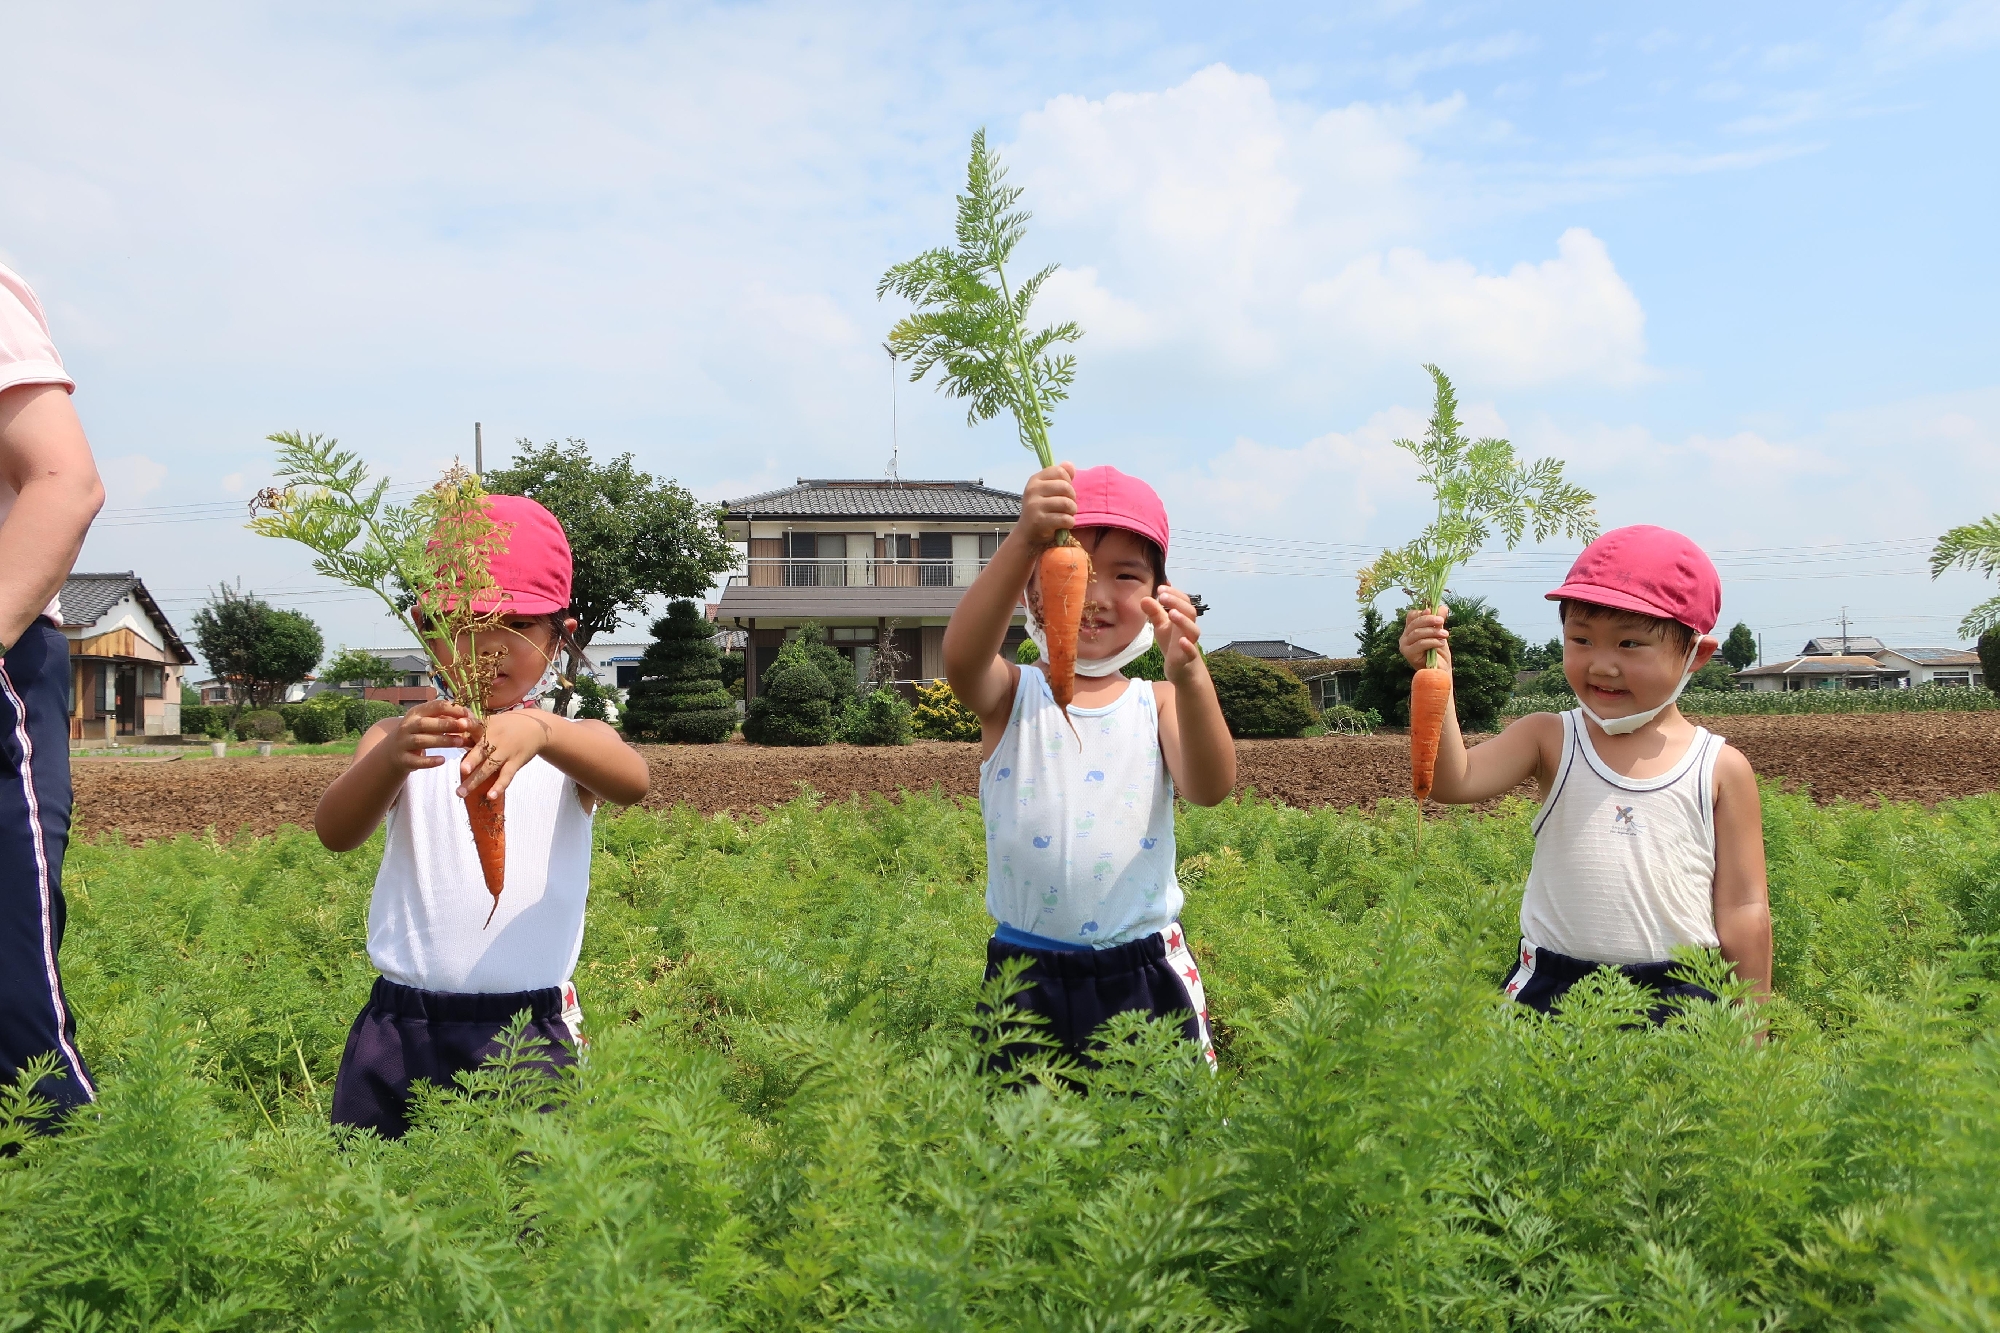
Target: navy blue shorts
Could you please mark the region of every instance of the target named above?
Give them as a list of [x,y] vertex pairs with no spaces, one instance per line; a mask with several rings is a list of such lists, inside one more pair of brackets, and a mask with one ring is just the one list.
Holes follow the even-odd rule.
[[40,617],[0,660],[0,1079],[12,1080],[29,1060],[54,1051],[63,1076],[44,1079],[35,1091],[65,1113],[95,1099],[94,1084],[77,1049],[75,1023],[60,983],[57,959],[67,916],[60,882],[73,808],[69,766],[70,663],[65,636]]
[[[1118,1013],[1137,1012],[1177,1023],[1188,1040],[1199,1043],[1210,1063],[1214,1063],[1203,985],[1178,923],[1165,931],[1105,949],[1041,950],[989,939],[986,980],[996,977],[1004,960],[1023,956],[1031,961],[1021,978],[1029,986],[1011,1001],[1021,1012],[1041,1015],[1049,1021],[1046,1030],[1068,1054],[1087,1065],[1095,1065],[1091,1053],[1098,1027]],[[1003,1069],[1035,1047],[1021,1044],[1009,1047],[994,1067]]]
[[548,1068],[574,1063],[580,1034],[563,1015],[575,1012],[573,992],[557,987],[502,994],[461,994],[427,991],[376,978],[369,1001],[352,1025],[335,1083],[331,1119],[334,1124],[373,1129],[386,1138],[399,1138],[409,1129],[408,1110],[412,1083],[421,1078],[449,1088],[458,1072],[473,1070],[499,1052],[498,1035],[524,1009],[531,1015],[523,1036],[544,1041]]
[[1679,1013],[1683,1002],[1690,1000],[1716,1001],[1718,997],[1705,988],[1684,980],[1678,963],[1668,961],[1637,964],[1603,964],[1571,957],[1540,946],[1531,946],[1524,939],[1520,965],[1505,989],[1510,998],[1546,1014],[1557,1012],[1561,1000],[1571,987],[1599,968],[1613,967],[1638,986],[1660,997],[1647,1014],[1656,1027]]

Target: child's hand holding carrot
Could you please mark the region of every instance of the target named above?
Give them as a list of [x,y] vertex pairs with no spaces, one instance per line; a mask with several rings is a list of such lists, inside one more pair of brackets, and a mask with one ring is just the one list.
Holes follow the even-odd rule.
[[417,705],[395,721],[378,746],[386,760],[401,773],[436,767],[446,762],[445,757],[428,754],[429,749],[461,747],[469,744],[477,725],[468,710],[459,704],[440,698]]
[[1421,670],[1427,666],[1426,656],[1430,651],[1438,654],[1437,665],[1448,669],[1451,664],[1447,630],[1445,624],[1448,607],[1442,606],[1429,610],[1414,608],[1407,615],[1405,629],[1399,640],[1399,651],[1412,667]]
[[1062,462],[1035,473],[1024,488],[1021,516],[1012,533],[1021,537],[1032,550],[1039,550],[1055,543],[1058,533],[1072,528],[1077,511],[1077,497],[1073,482],[1076,469],[1072,463]]

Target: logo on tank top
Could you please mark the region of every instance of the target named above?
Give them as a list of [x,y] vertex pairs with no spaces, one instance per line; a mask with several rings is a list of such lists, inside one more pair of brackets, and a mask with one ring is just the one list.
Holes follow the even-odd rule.
[[1633,806],[1623,806],[1614,804],[1612,808],[1613,814],[1613,831],[1629,837],[1636,837],[1637,829]]

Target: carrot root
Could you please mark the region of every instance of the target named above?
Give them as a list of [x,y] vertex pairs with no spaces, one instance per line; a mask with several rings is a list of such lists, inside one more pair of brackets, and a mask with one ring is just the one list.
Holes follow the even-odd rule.
[[503,889],[506,852],[505,821],[505,793],[495,800],[485,798],[490,783],[468,793],[464,799],[485,885],[493,901],[483,929],[491,924]]
[[1049,650],[1046,672],[1052,696],[1065,714],[1074,696],[1076,662],[1084,600],[1089,578],[1089,556],[1080,545],[1054,545],[1041,555],[1039,565],[1042,624]]
[[1451,673],[1447,667],[1426,667],[1416,672],[1411,689],[1410,728],[1413,794],[1418,801],[1428,798],[1432,788],[1445,714],[1451,700]]

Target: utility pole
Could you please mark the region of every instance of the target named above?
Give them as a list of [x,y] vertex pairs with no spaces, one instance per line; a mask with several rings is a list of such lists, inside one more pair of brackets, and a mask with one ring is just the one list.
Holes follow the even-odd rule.
[[475,476],[479,478],[483,485],[483,442],[482,423],[475,421]]
[[1758,667],[1764,666],[1764,655],[1763,636],[1761,632],[1757,635]]
[[897,386],[899,362],[893,346],[886,341],[882,346],[889,356],[891,363],[892,409],[892,455],[888,475],[891,482],[899,482],[899,438],[897,404]]
[[1842,655],[1847,655],[1849,650],[1849,625],[1847,607],[1843,605],[1841,613],[1842,637]]

